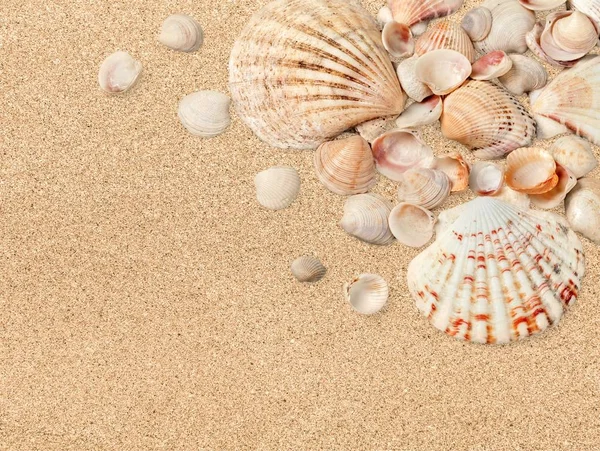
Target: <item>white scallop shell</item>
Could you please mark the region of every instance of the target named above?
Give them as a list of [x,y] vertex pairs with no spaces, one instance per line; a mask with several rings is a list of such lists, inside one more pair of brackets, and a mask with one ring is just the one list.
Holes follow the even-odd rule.
[[193,93],[187,95],[180,101],[178,109],[178,116],[182,124],[191,134],[205,138],[212,138],[222,133],[229,127],[231,120],[229,112],[231,101],[225,94],[219,92],[206,90]]
[[394,207],[389,216],[389,226],[392,233],[399,242],[407,246],[417,248],[423,246],[432,239],[435,220],[434,214],[422,207],[408,203],[400,203]]
[[390,244],[393,240],[393,235],[389,229],[388,218],[393,206],[391,202],[378,194],[370,193],[349,196],[344,205],[344,213],[342,218],[339,223],[340,227],[349,234],[361,240],[372,244],[385,245]]
[[317,258],[310,256],[301,256],[293,261],[290,267],[291,272],[296,279],[301,282],[316,282],[322,279],[326,273],[326,269]]
[[434,243],[411,262],[407,271],[408,287],[419,309],[437,329],[457,338],[480,343],[507,343],[539,333],[559,321],[567,307],[576,301],[585,267],[582,245],[575,233],[568,229],[564,220],[557,215],[530,210],[525,211],[491,197],[479,197],[465,205],[460,216]]
[[101,65],[98,74],[98,81],[101,88],[108,93],[114,94],[124,92],[133,87],[137,81],[142,71],[142,64],[136,60],[128,53],[124,51],[117,51],[106,58]]
[[389,295],[389,290],[386,281],[380,276],[376,274],[361,274],[350,282],[344,284],[343,289],[345,299],[349,302],[352,308],[359,313],[364,314],[372,314],[376,313],[382,309],[386,303]]
[[597,244],[600,244],[600,182],[596,179],[586,178],[582,178],[571,192],[567,196],[565,202],[565,208],[567,220],[572,228]]
[[166,18],[162,25],[158,40],[162,44],[174,50],[185,52],[193,52],[197,50],[202,46],[204,37],[202,27],[191,17],[184,14],[175,14]]
[[556,162],[569,169],[576,178],[582,178],[598,166],[598,162],[592,150],[590,143],[586,140],[573,135],[567,135],[556,140],[549,150]]
[[266,208],[273,210],[279,210],[288,207],[297,197],[300,190],[300,178],[298,172],[293,167],[279,166],[275,166],[260,172],[256,175],[254,181],[256,189],[256,196],[259,203]]

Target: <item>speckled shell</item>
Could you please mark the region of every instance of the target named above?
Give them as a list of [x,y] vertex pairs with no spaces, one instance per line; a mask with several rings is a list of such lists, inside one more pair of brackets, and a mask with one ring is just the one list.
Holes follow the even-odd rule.
[[278,148],[313,149],[323,142],[358,124],[380,117],[397,116],[403,109],[404,99],[396,74],[381,40],[381,34],[374,19],[354,1],[336,0],[277,0],[268,4],[252,17],[233,46],[229,64],[229,85],[234,105],[239,116],[261,139]]
[[565,220],[551,213],[523,210],[490,197],[479,197],[465,205],[458,219],[437,237],[436,241],[410,263],[407,273],[408,287],[419,309],[436,328],[459,339],[482,343],[508,343],[539,333],[559,321],[567,307],[576,301],[585,267],[582,245],[575,233],[567,228]]
[[590,140],[595,144],[600,145],[600,56],[591,56],[583,59],[572,68],[559,73],[541,92],[531,107],[533,113],[549,118],[564,125],[573,132]]
[[443,112],[441,118],[441,129],[445,137],[460,142],[473,150],[476,157],[487,159],[501,157],[515,149],[529,145],[535,136],[535,124],[533,119],[526,109],[507,91],[491,82],[471,80],[445,98]]
[[463,28],[455,23],[447,21],[442,21],[434,24],[422,35],[417,40],[415,44],[415,54],[421,56],[434,50],[442,49],[453,50],[463,54],[472,64],[476,58],[475,49],[469,37]]
[[455,12],[462,6],[463,0],[389,0],[388,3],[395,21],[411,26],[419,22],[432,20],[432,19],[446,16]]
[[301,256],[292,262],[290,268],[291,272],[296,279],[301,282],[316,282],[322,279],[326,273],[326,269],[317,258],[310,256]]

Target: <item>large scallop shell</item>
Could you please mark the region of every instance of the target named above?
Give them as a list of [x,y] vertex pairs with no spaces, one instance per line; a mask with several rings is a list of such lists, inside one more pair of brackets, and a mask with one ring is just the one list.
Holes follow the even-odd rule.
[[326,269],[323,265],[317,258],[310,256],[301,256],[293,261],[290,267],[291,272],[298,281],[303,282],[316,282],[322,279],[326,273]]
[[398,115],[403,109],[404,99],[396,74],[381,40],[381,34],[376,23],[365,10],[356,3],[343,0],[276,0],[264,7],[251,18],[234,45],[229,62],[229,86],[237,113],[259,138],[276,147],[302,149],[316,148],[319,144],[358,124],[381,117]]
[[415,54],[421,56],[429,52],[442,49],[449,50],[453,50],[462,54],[472,63],[476,60],[476,52],[470,39],[465,30],[455,23],[447,21],[442,21],[433,25],[422,35],[418,38],[415,44]]
[[479,197],[465,205],[458,219],[439,236],[434,243],[410,263],[407,274],[409,289],[419,309],[437,329],[462,340],[483,343],[507,343],[539,333],[559,321],[567,307],[576,301],[585,267],[582,245],[575,233],[569,230],[562,218],[551,213],[523,210],[490,197]]
[[462,6],[463,0],[389,0],[388,3],[395,21],[411,26],[423,21],[428,21],[437,18],[443,17],[454,13]]
[[191,134],[205,138],[209,138],[214,137],[222,133],[229,127],[231,120],[229,111],[231,101],[227,95],[216,91],[205,90],[189,94],[183,97],[179,104],[178,111],[178,116],[182,124]]
[[566,126],[571,131],[590,140],[595,144],[600,145],[600,56],[591,56],[583,59],[573,67],[558,74],[541,92],[531,107],[533,113],[546,117]]
[[254,180],[256,189],[256,196],[259,203],[266,208],[273,210],[279,210],[288,207],[296,198],[300,190],[300,178],[298,173],[295,168],[284,166],[275,166],[260,172],[256,175]]
[[389,295],[389,291],[387,283],[379,274],[361,274],[348,283],[344,284],[343,289],[344,295],[347,300],[355,311],[362,314],[372,314],[376,313],[383,308],[387,301]]
[[363,241],[373,244],[383,245],[390,244],[394,238],[389,228],[388,222],[388,218],[393,206],[391,202],[378,194],[370,193],[351,196],[346,200],[344,207],[344,213],[342,218],[339,223],[340,227],[349,234]]
[[184,14],[175,14],[170,16],[163,22],[158,39],[160,43],[174,50],[185,52],[193,52],[199,49],[203,43],[203,30],[196,20],[189,16]]
[[586,140],[573,135],[567,135],[556,140],[550,149],[550,152],[557,163],[559,163],[570,170],[576,178],[582,178],[598,166],[598,162],[592,150],[590,143]]
[[573,230],[580,233],[587,238],[600,245],[600,180],[589,178],[583,178],[567,196],[565,202],[566,217]]
[[535,136],[535,124],[532,117],[522,105],[510,94],[502,88],[490,82],[471,80],[446,97],[441,118],[441,129],[445,137],[459,142],[474,150],[475,157],[484,158],[499,158],[517,148],[529,145]]

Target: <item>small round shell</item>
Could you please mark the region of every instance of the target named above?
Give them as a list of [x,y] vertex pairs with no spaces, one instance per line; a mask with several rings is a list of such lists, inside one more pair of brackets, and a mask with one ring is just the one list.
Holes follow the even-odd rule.
[[445,173],[451,182],[451,191],[454,192],[461,191],[467,188],[469,181],[470,168],[459,153],[455,152],[435,159],[432,167]]
[[427,145],[413,132],[402,130],[392,130],[382,135],[375,140],[372,145],[372,150],[376,165],[377,170],[383,175],[397,182],[403,173],[407,170],[414,167],[430,167],[433,161],[433,150]]
[[382,42],[385,48],[392,57],[397,58],[403,58],[411,56],[414,52],[415,43],[410,28],[406,25],[392,21],[385,24],[382,33]]
[[371,193],[361,194],[348,197],[344,205],[344,213],[342,218],[339,223],[340,227],[349,234],[361,240],[372,244],[383,245],[390,244],[393,240],[393,236],[389,229],[388,222],[388,218],[392,208],[392,203],[388,200],[379,195]]
[[461,23],[461,25],[473,42],[481,41],[487,37],[492,27],[492,13],[487,7],[479,7],[471,10],[465,15]]
[[469,185],[471,190],[480,196],[493,195],[502,189],[504,182],[504,172],[503,168],[495,164],[488,162],[478,161],[472,166],[469,178]]
[[229,97],[219,92],[213,91],[200,91],[186,95],[180,102],[178,109],[178,116],[182,124],[191,134],[205,138],[212,138],[222,133],[229,127],[231,120],[229,110],[231,101]]
[[472,66],[471,78],[478,80],[491,80],[499,77],[507,73],[512,67],[512,60],[505,52],[498,50],[485,55],[476,61]]
[[191,17],[184,14],[175,14],[166,18],[163,23],[161,29],[158,39],[159,42],[167,47],[177,51],[186,52],[193,52],[197,50],[202,46],[204,37],[202,27]]
[[453,50],[442,49],[430,51],[419,58],[415,68],[415,72],[418,79],[429,87],[434,94],[439,95],[445,95],[455,90],[470,76],[472,68],[471,64],[467,58],[462,54]]
[[128,53],[124,51],[118,51],[107,57],[103,62],[100,67],[98,75],[98,81],[101,88],[105,91],[112,94],[121,93],[126,91],[133,87],[137,81],[142,71],[142,64],[136,60]]
[[390,229],[397,240],[401,243],[410,247],[418,248],[423,246],[429,242],[433,235],[435,220],[434,215],[429,211],[419,206],[407,203],[399,203],[391,212],[389,218],[389,223]]
[[515,190],[529,194],[543,194],[553,189],[558,183],[558,176],[556,173],[556,162],[548,152],[540,148],[520,148],[508,155],[506,165],[506,182],[509,187]]
[[572,135],[567,135],[556,140],[550,149],[551,154],[557,162],[570,170],[576,178],[582,178],[598,166],[598,162],[592,150],[591,145],[588,140]]
[[273,210],[279,210],[288,207],[297,197],[300,190],[300,178],[295,168],[283,166],[276,166],[260,172],[256,175],[254,181],[256,188],[256,196],[259,203],[266,208]]
[[525,93],[540,89],[546,85],[548,76],[546,69],[537,61],[529,57],[517,54],[508,55],[512,61],[512,66],[510,70],[499,78],[500,83],[510,92],[515,95],[519,96]]
[[326,269],[317,258],[310,256],[301,256],[292,262],[290,268],[291,272],[296,279],[301,282],[316,282],[322,279],[326,273]]
[[386,281],[380,276],[376,274],[361,274],[350,282],[343,285],[344,298],[349,302],[352,308],[359,313],[364,314],[372,314],[376,313],[382,309],[386,303],[389,295],[389,290]]
[[402,202],[410,203],[421,206],[428,209],[432,209],[442,204],[449,197],[451,186],[451,181],[444,172],[437,170],[425,168],[412,168],[403,174],[399,181],[398,190],[398,199]]

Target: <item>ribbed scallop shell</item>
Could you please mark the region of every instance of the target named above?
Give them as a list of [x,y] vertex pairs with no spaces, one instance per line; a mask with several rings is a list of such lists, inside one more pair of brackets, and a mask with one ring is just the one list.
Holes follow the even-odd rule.
[[292,262],[290,269],[294,277],[301,282],[316,282],[322,279],[326,273],[326,269],[317,258],[310,256],[301,256]]
[[190,16],[183,14],[176,14],[170,16],[163,22],[158,40],[162,44],[174,50],[185,52],[192,52],[198,50],[203,43],[203,31],[200,25]]
[[344,214],[339,224],[341,228],[349,234],[363,241],[373,244],[383,245],[390,244],[394,238],[389,228],[388,222],[388,218],[393,206],[391,202],[378,194],[368,193],[366,194],[360,194],[349,197],[344,204]]
[[486,159],[499,158],[517,148],[529,145],[535,136],[535,124],[532,117],[522,105],[510,94],[502,88],[487,81],[481,81],[471,80],[445,98],[441,122],[442,133],[448,138],[459,142],[474,150],[475,156]]
[[592,18],[600,29],[600,0],[569,0],[568,2],[570,9],[577,10],[583,13]]
[[550,213],[523,210],[490,197],[479,197],[465,205],[458,219],[439,236],[434,243],[410,263],[407,275],[409,289],[419,309],[436,328],[459,339],[482,343],[508,343],[539,333],[559,321],[567,307],[576,301],[585,267],[582,245],[575,233],[568,229],[563,219]]
[[292,167],[280,166],[276,166],[260,172],[256,175],[254,180],[256,189],[256,194],[258,202],[266,208],[273,210],[278,210],[288,207],[296,198],[300,190],[300,178],[296,170]]
[[481,41],[487,37],[492,27],[492,15],[490,10],[485,7],[480,7],[469,10],[462,20],[461,25],[462,27],[473,42]]
[[376,313],[383,308],[387,301],[389,295],[389,291],[387,283],[380,275],[374,274],[361,274],[350,282],[344,284],[343,289],[345,299],[349,302],[353,309],[359,313],[364,314],[372,314]]
[[259,138],[276,147],[303,149],[315,148],[321,143],[358,124],[380,117],[397,115],[403,110],[404,100],[398,80],[381,40],[381,34],[375,22],[365,10],[356,3],[343,0],[276,0],[264,7],[251,18],[234,45],[229,62],[229,86],[237,113]]
[[598,166],[598,161],[593,152],[589,141],[573,135],[567,135],[556,140],[549,151],[556,162],[569,169],[577,179],[586,175]]
[[428,21],[437,18],[446,16],[454,13],[462,6],[463,0],[389,0],[389,6],[392,12],[393,17],[396,22],[403,23],[410,26],[423,21]]
[[542,88],[546,85],[548,76],[547,72],[543,66],[537,61],[524,55],[516,54],[508,55],[512,61],[512,67],[507,73],[499,77],[500,83],[511,93],[518,96],[528,92]]
[[398,198],[401,202],[405,202],[421,206],[427,209],[431,209],[435,208],[441,204],[448,198],[451,188],[451,183],[449,178],[444,172],[427,168],[414,168],[403,173],[399,181],[398,188]]
[[367,192],[376,182],[376,172],[371,148],[366,140],[357,135],[342,139],[323,143],[314,153],[314,164],[317,177],[325,187],[336,194],[345,195],[357,194]]
[[546,117],[566,126],[571,131],[590,140],[595,144],[600,145],[600,56],[591,56],[583,59],[572,68],[559,73],[541,92],[531,107],[533,113]]
[[471,40],[463,28],[455,23],[447,21],[442,21],[434,24],[422,35],[417,40],[415,44],[415,54],[421,56],[434,50],[442,49],[453,50],[463,54],[472,64],[476,58],[476,53]]

